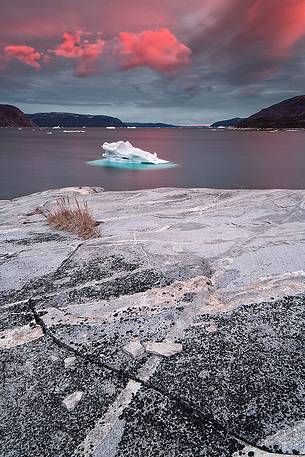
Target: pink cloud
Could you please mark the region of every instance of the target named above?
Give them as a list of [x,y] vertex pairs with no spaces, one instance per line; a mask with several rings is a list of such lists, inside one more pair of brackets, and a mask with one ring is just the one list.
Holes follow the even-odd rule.
[[99,34],[95,41],[96,42],[89,42],[88,38],[90,34],[80,31],[73,33],[65,32],[63,35],[62,43],[53,51],[55,55],[69,59],[77,59],[76,76],[88,76],[97,72],[96,68],[98,61],[104,50],[105,42]]
[[287,57],[294,46],[301,38],[305,36],[305,4],[304,0],[292,0],[288,2],[287,0],[272,0],[267,2],[264,0],[255,0],[248,13],[246,25],[244,32],[244,36],[262,43],[265,49],[269,50],[272,56],[282,58]]
[[122,60],[122,68],[127,69],[136,67],[147,66],[161,72],[168,72],[176,69],[181,66],[190,63],[191,49],[181,42],[166,28],[162,28],[158,30],[145,30],[139,33],[135,33],[123,32],[119,33],[120,46],[119,53]]
[[[114,57],[123,69],[143,66],[147,66],[161,72],[169,72],[188,63],[191,56],[198,62],[206,63],[207,67],[240,81],[249,81],[257,77],[263,79],[273,71],[278,71],[294,55],[305,36],[305,0],[153,0],[113,0],[109,2],[98,0],[90,0],[90,6],[85,8],[84,0],[41,2],[37,0],[13,0],[18,7],[12,8],[8,1],[1,7],[0,28],[0,39],[3,46],[10,43],[29,43],[35,49],[54,49],[41,58],[30,60],[19,49],[18,54],[9,52],[9,59],[17,58],[36,68],[47,63],[49,59],[57,55],[64,59],[74,59],[77,75],[84,76],[96,73],[100,56],[107,57],[103,39],[107,40],[110,49],[114,41],[119,42]],[[81,32],[67,33],[66,30],[89,30],[91,35]],[[63,63],[56,59],[52,59],[54,68]],[[103,38],[97,33],[103,23]],[[179,41],[178,36],[187,37],[185,42]],[[63,42],[57,46],[58,40],[63,34]],[[8,58],[3,55],[4,65]],[[111,69],[115,68],[110,61]]]
[[4,48],[4,55],[8,60],[12,59],[16,59],[26,64],[31,66],[37,70],[41,68],[39,61],[43,54],[39,52],[34,48],[30,46],[24,45],[9,45]]

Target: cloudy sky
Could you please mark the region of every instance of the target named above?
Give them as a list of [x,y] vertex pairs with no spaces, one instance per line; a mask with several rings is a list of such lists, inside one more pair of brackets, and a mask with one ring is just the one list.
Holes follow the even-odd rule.
[[115,115],[126,121],[159,121],[183,124],[204,124],[224,118],[249,115],[261,108],[286,98],[305,93],[305,0],[84,0],[10,0],[1,5],[0,28],[0,103],[15,104],[26,112],[58,111]]

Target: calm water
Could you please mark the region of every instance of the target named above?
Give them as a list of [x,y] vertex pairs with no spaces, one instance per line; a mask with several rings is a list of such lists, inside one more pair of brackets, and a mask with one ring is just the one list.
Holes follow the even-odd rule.
[[[85,185],[103,187],[107,190],[129,190],[159,187],[202,187],[225,188],[305,188],[305,132],[258,132],[194,129],[85,129],[85,133],[65,133],[61,130],[0,129],[0,198],[11,198],[50,188]],[[129,170],[91,166],[85,162],[101,158],[101,144],[105,141],[110,141],[128,140],[135,145],[149,151],[157,151],[160,157],[178,164],[176,168],[138,170]],[[53,135],[48,135],[47,131],[52,131]]]

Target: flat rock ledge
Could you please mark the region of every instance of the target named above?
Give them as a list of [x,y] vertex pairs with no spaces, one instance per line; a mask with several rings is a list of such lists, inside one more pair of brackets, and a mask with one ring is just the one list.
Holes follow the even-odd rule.
[[[159,189],[129,192],[105,192],[100,188],[81,187],[47,191],[8,201],[0,201],[0,336],[1,366],[0,401],[0,457],[141,457],[146,456],[169,457],[253,457],[305,455],[304,389],[305,191],[263,190]],[[86,201],[94,216],[100,223],[100,237],[84,241],[71,234],[50,229],[45,219],[35,208],[50,208],[60,196],[71,196]]]

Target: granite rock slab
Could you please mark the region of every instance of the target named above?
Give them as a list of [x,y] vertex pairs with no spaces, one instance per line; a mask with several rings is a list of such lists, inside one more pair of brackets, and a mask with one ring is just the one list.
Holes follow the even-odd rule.
[[[51,190],[11,200],[0,201],[0,457],[70,457],[74,456],[111,457],[163,456],[170,457],[256,457],[305,455],[304,350],[305,258],[305,190],[228,190],[167,188],[126,192],[106,192],[101,188],[82,187]],[[99,223],[100,237],[84,241],[71,233],[51,229],[38,209],[51,209],[62,195],[87,202],[92,214]]]

